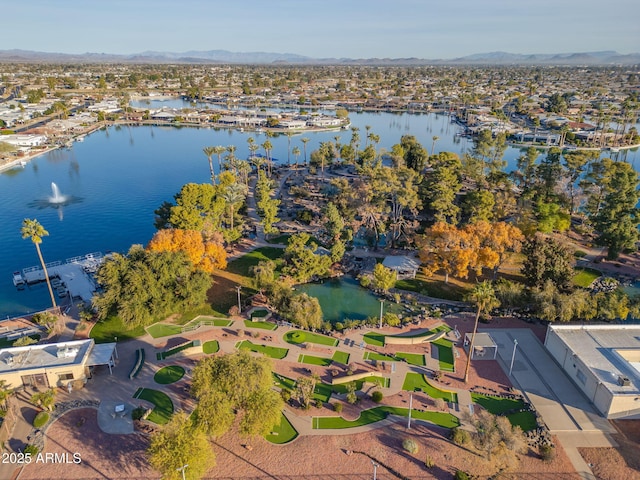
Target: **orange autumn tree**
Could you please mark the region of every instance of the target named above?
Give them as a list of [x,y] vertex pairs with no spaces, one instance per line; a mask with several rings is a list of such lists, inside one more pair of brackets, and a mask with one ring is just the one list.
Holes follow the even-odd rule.
[[450,275],[467,279],[469,270],[475,265],[477,258],[477,243],[474,238],[465,231],[445,222],[438,222],[426,230],[424,235],[419,242],[419,257],[423,265],[423,269],[426,275],[430,276],[439,271],[443,271],[445,276],[445,283],[448,283]]
[[163,252],[168,251],[173,252],[180,251],[185,252],[190,260],[193,264],[195,269],[209,273],[213,273],[214,269],[223,269],[227,267],[226,252],[221,244],[214,241],[205,242],[201,233],[194,230],[170,229],[162,229],[156,233],[147,246],[147,250],[158,252]]
[[505,222],[499,222],[491,223],[484,221],[480,221],[465,227],[470,233],[478,238],[480,249],[478,256],[478,266],[481,274],[481,268],[488,268],[493,270],[493,277],[495,278],[500,267],[505,261],[510,253],[516,253],[521,251],[522,243],[524,240],[524,235],[518,227]]

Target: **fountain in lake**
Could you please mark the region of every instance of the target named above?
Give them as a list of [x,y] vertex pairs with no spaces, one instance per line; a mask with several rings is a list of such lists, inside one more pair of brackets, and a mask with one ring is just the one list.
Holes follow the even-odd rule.
[[66,195],[62,195],[60,192],[59,188],[55,182],[51,183],[52,196],[49,197],[49,202],[55,204],[60,204],[66,202],[68,198]]

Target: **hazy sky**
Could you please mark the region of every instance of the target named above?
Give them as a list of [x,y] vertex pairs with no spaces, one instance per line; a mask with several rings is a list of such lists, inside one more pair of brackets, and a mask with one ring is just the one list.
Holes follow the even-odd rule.
[[497,51],[516,53],[553,53],[610,50],[626,53],[640,52],[640,1],[635,0],[275,0],[107,0],[23,0],[8,2],[2,6],[0,49],[20,49],[68,53],[136,53],[149,50],[177,52],[220,49],[238,52],[260,51],[298,54],[315,57],[386,57],[453,58],[470,54]]

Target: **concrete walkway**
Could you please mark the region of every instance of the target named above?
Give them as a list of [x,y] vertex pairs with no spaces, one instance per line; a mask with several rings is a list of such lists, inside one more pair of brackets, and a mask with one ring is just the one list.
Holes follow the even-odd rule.
[[[557,437],[577,471],[583,478],[592,480],[596,478],[578,451],[578,447],[617,447],[616,443],[610,436],[615,430],[610,423],[596,412],[589,401],[564,373],[548,353],[537,337],[529,329],[495,329],[487,330],[479,329],[491,334],[498,345],[498,359],[501,366],[508,376],[513,357],[513,366],[510,377],[512,381],[541,415],[551,433]],[[514,357],[514,340],[518,340]]]

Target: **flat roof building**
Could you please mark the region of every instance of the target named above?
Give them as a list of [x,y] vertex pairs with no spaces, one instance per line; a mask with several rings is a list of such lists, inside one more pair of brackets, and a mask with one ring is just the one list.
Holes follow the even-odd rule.
[[583,326],[563,325],[551,325],[548,329],[544,345],[568,375],[590,400],[601,414],[607,418],[617,418],[640,417],[640,325],[587,325]]

